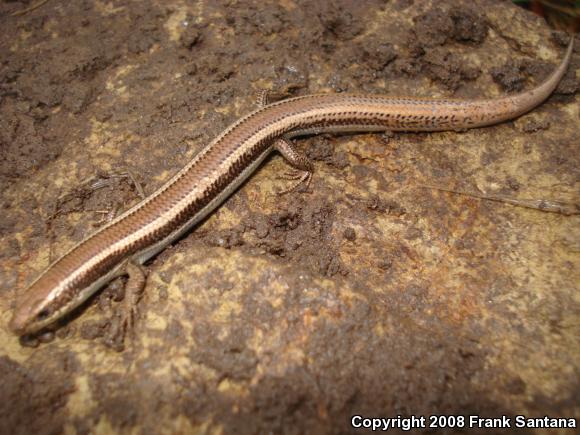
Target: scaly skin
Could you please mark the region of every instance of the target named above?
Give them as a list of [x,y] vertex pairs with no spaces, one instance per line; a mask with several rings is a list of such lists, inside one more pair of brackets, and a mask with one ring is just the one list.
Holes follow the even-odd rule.
[[215,209],[251,174],[273,149],[280,151],[292,165],[304,171],[310,171],[310,163],[294,149],[287,139],[299,135],[327,132],[400,131],[429,131],[460,130],[491,125],[515,118],[539,105],[552,93],[564,74],[570,61],[573,44],[572,39],[562,62],[546,81],[533,89],[519,94],[500,98],[468,101],[447,99],[396,98],[376,95],[310,95],[288,99],[264,106],[237,121],[200,152],[180,171],[156,192],[80,243],[53,264],[33,282],[17,305],[10,326],[15,333],[21,335],[38,331],[71,311],[114,277],[127,273],[129,263],[142,264],[178,238]]

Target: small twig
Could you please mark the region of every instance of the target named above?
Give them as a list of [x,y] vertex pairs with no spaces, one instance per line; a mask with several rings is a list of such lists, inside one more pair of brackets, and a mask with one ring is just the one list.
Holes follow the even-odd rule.
[[555,2],[548,0],[541,0],[540,3],[547,7],[575,18],[580,16],[580,13],[577,8],[578,8],[577,3],[575,6],[571,7],[564,6],[560,5]]
[[18,16],[23,15],[36,9],[40,7],[49,1],[50,0],[40,0],[40,1],[35,4],[34,4],[29,7],[12,13],[11,16]]
[[488,196],[475,193],[460,191],[433,186],[425,185],[420,185],[420,187],[433,189],[446,192],[472,197],[480,199],[506,203],[516,206],[528,208],[546,212],[556,213],[568,216],[580,214],[580,205],[545,199],[516,199],[501,195]]
[[96,190],[104,187],[110,185],[112,179],[120,179],[118,178],[128,179],[133,185],[138,195],[141,199],[145,199],[146,196],[142,186],[137,180],[135,176],[131,170],[127,169],[125,172],[115,173],[105,175],[93,182],[89,186],[91,190]]

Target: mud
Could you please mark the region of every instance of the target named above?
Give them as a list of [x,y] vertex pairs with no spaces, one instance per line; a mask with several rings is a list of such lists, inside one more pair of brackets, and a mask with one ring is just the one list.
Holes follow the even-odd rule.
[[535,110],[515,121],[464,133],[328,135],[299,139],[298,144],[315,163],[315,176],[308,190],[279,195],[289,183],[276,177],[288,169],[280,156],[272,156],[212,217],[148,264],[149,277],[134,332],[123,346],[108,339],[123,304],[123,279],[117,280],[62,323],[54,336],[25,346],[6,329],[15,300],[46,266],[104,223],[140,200],[138,185],[149,195],[231,122],[255,108],[258,91],[269,88],[275,98],[321,92],[361,92],[434,97],[488,98],[532,87],[546,77],[562,57],[567,37],[551,32],[540,19],[504,1],[284,1],[280,2],[96,1],[48,2],[25,14],[12,15],[35,2],[0,2],[0,299],[0,433],[124,432],[349,433],[351,415],[394,417],[398,415],[511,415],[580,417],[578,323],[579,217],[482,199],[488,196],[554,201],[578,206],[578,54],[555,94]]

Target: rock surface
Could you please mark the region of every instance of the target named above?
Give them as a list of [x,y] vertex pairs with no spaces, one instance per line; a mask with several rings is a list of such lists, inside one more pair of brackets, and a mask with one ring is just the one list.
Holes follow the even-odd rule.
[[512,122],[462,133],[319,136],[298,141],[316,165],[310,192],[277,195],[288,183],[275,177],[287,166],[275,155],[208,220],[148,265],[149,277],[134,335],[121,353],[105,345],[104,339],[121,306],[122,283],[113,283],[57,331],[57,339],[34,348],[24,346],[6,329],[16,297],[51,262],[115,214],[140,200],[126,174],[130,170],[149,195],[231,122],[253,109],[260,89],[288,89],[295,95],[320,92],[361,92],[436,97],[483,98],[529,88],[541,81],[562,58],[566,38],[552,34],[543,21],[505,1],[297,1],[83,1],[50,1],[23,15],[10,14],[31,4],[16,1],[0,2],[0,243],[0,380],[0,433],[116,432],[285,433],[348,433],[351,415],[511,415],[580,417],[579,274],[580,252],[578,174],[580,155],[578,55],[556,93],[534,111]]

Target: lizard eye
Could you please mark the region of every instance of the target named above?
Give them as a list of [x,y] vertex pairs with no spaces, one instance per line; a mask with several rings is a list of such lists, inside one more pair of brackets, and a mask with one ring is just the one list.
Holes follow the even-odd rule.
[[36,315],[37,320],[43,320],[47,318],[49,316],[50,312],[48,309],[43,309]]

